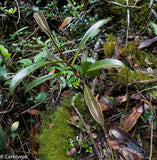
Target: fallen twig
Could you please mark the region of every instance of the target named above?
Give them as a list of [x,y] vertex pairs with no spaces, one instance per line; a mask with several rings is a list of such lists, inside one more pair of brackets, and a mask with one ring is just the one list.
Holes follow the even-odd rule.
[[151,13],[154,14],[154,15],[157,20],[157,13],[153,10],[155,9],[151,9]]
[[116,5],[121,7],[130,8],[135,8],[140,9],[142,7],[135,6],[123,5],[119,3],[115,2],[107,1],[109,0],[103,0],[106,2],[110,4]]
[[153,90],[157,89],[157,86],[155,86],[150,88],[149,88],[141,90],[140,92],[139,90],[140,93],[145,92],[152,90]]
[[13,103],[10,108],[9,110],[4,111],[0,111],[0,114],[5,114],[11,111],[14,107],[14,103]]
[[134,85],[137,84],[149,83],[153,83],[157,82],[157,79],[149,79],[151,80],[146,80],[136,81],[129,83],[128,86]]

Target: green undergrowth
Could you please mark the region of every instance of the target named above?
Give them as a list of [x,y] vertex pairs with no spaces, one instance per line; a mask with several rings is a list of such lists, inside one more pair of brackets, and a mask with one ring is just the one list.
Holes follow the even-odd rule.
[[[76,155],[73,157],[67,157],[66,153],[70,148],[70,143],[69,139],[75,139],[77,135],[77,129],[75,128],[70,124],[68,122],[71,116],[70,116],[74,110],[71,104],[73,97],[74,95],[75,97],[75,92],[70,90],[63,92],[62,96],[61,105],[63,107],[58,107],[54,114],[54,112],[50,110],[42,112],[41,115],[42,121],[41,132],[38,139],[39,139],[40,148],[39,151],[40,155],[43,160],[71,160],[76,159]],[[86,118],[90,124],[98,129],[100,126],[96,123],[95,122],[93,118],[92,118],[87,106],[86,105],[83,96],[83,94],[80,94],[74,102],[76,107],[84,118]],[[77,121],[72,122],[78,125],[83,131],[84,129],[83,124],[81,120],[77,120]],[[50,125],[51,126],[53,127],[51,129]]]
[[121,56],[127,57],[127,56],[131,55],[132,57],[132,61],[133,65],[136,64],[138,64],[139,67],[149,67],[149,65],[146,61],[146,59],[153,64],[151,65],[153,68],[157,68],[157,56],[153,54],[149,51],[145,51],[138,49],[136,45],[135,45],[133,41],[129,42],[129,43],[127,48],[124,47],[120,49]]
[[[42,160],[73,160],[73,158],[69,157],[67,157],[66,153],[70,147],[70,144],[69,139],[74,137],[75,133],[74,128],[67,122],[70,116],[67,110],[68,109],[62,108],[64,107],[59,107],[53,116],[53,112],[49,111],[50,112],[43,112],[41,115],[43,124],[42,124],[41,128],[41,132],[39,136],[39,140],[40,148],[39,152]],[[52,127],[49,126],[53,125],[52,126]]]
[[[138,9],[136,8],[131,8],[129,9],[130,13],[130,25],[135,32],[141,32],[145,31],[146,27],[150,20],[149,15],[150,14],[149,1],[146,0],[140,1],[136,6],[142,7]],[[127,22],[126,20],[127,12],[126,8],[124,7],[119,6],[106,3],[106,4],[101,6],[101,8],[105,16],[108,17],[108,16],[112,17],[112,19],[115,25],[114,27],[118,29],[122,29],[126,30]],[[126,5],[126,1],[122,0],[113,0],[111,1],[116,2],[123,5]],[[131,1],[129,1],[129,5],[133,6],[135,5],[135,1],[133,0]],[[154,8],[156,7],[154,4]]]
[[[95,127],[100,128],[100,126],[97,122],[96,124],[95,121],[92,117],[87,106],[85,101],[84,98],[83,94],[80,94],[74,102],[76,107],[81,114],[83,118],[88,120],[89,124],[92,126],[97,126]],[[63,93],[62,105],[66,108],[72,112],[74,110],[71,104],[73,96],[75,95],[75,92],[71,91],[73,92],[66,91],[68,92]],[[78,122],[73,122],[76,123],[81,126],[82,126],[82,123],[80,119]]]
[[[69,92],[69,90],[64,92],[63,91],[62,98],[62,102],[61,100],[62,105],[70,111],[74,110],[73,109],[72,104],[71,106],[72,99],[75,94],[75,92],[70,90]],[[88,109],[84,100],[84,98],[82,94],[81,93],[75,101],[75,104],[78,110],[83,114],[87,113],[88,111]]]
[[[151,66],[154,70],[155,69],[157,68],[157,55],[151,53],[149,50],[145,51],[138,49],[138,47],[136,46],[134,41],[130,41],[127,47],[120,47],[119,52],[120,50],[120,57],[124,62],[128,63],[126,59],[127,56],[131,56],[132,57],[132,61],[131,59],[133,65],[137,64],[140,67],[146,67],[146,68],[150,66],[151,65],[150,64],[146,62],[148,61],[153,64]],[[107,42],[104,43],[104,51],[105,57],[109,57],[114,55],[114,52],[116,44],[118,44],[116,40],[116,36],[112,33],[111,33],[108,35]]]

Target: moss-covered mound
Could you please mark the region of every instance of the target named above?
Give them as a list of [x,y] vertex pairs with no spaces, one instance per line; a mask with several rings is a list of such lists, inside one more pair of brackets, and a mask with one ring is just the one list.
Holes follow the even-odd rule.
[[41,133],[39,137],[40,149],[40,154],[42,159],[45,160],[71,160],[74,158],[71,158],[67,157],[66,153],[69,148],[70,148],[70,144],[69,139],[72,138],[73,138],[74,132],[74,131],[73,127],[69,124],[67,122],[69,115],[66,109],[64,108],[58,108],[53,117],[52,115],[51,117],[52,113],[47,114],[46,112],[42,114],[43,124],[41,128]]

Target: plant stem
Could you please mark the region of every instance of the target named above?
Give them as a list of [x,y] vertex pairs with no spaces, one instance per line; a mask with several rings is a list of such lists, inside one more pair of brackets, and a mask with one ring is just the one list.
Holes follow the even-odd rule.
[[93,143],[96,153],[97,156],[99,160],[103,160],[102,159],[99,152],[96,144],[92,136],[90,129],[91,128],[87,126],[82,117],[78,109],[73,105],[73,107],[76,113],[77,113],[81,120],[84,126],[87,131],[87,132],[89,135]]
[[[48,34],[56,48],[61,55],[66,64],[70,67],[75,75],[79,78],[79,75],[78,75],[73,67],[73,65],[71,65],[65,57],[62,51],[58,46],[56,42],[50,33],[47,31]],[[45,31],[46,29],[41,26],[39,27],[43,28]]]
[[106,127],[103,125],[101,125],[102,128],[105,134],[105,138],[107,139],[111,152],[112,160],[114,160],[114,156],[113,152],[110,141],[109,136],[107,132]]
[[129,79],[128,74],[128,69],[126,69],[127,80],[126,91],[127,99],[127,103],[125,109],[124,114],[120,122],[120,126],[121,126],[125,117],[128,107],[129,103],[128,90],[128,77]]

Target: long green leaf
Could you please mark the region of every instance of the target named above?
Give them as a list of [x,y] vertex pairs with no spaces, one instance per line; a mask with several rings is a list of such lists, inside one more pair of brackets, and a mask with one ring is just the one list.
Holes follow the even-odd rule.
[[32,72],[42,67],[52,64],[58,63],[62,63],[65,61],[53,61],[49,62],[40,62],[29,66],[23,69],[15,75],[15,77],[11,80],[10,84],[9,89],[10,94],[12,95],[15,89],[20,82],[28,75]]
[[58,75],[56,74],[49,74],[51,75],[46,75],[42,77],[38,78],[34,80],[26,86],[26,88],[25,93],[26,93],[33,88],[42,83],[46,81],[47,80],[52,79],[50,78],[55,77]]
[[13,35],[15,38],[16,34],[17,36],[20,32],[23,33],[25,29],[29,28],[29,26],[27,26],[22,28],[21,28],[13,34],[10,35]]
[[99,29],[101,26],[105,24],[111,20],[110,16],[109,18],[103,19],[97,22],[88,29],[88,30],[83,37],[81,41],[78,49],[74,58],[72,62],[72,66],[74,64],[77,57],[83,47],[87,41],[90,37],[93,38],[95,37],[93,36],[96,36],[100,30]]
[[58,51],[59,52],[61,53],[61,50],[58,46],[55,40],[51,34],[51,32],[48,25],[47,21],[42,11],[40,10],[38,13],[34,14],[34,17],[36,21],[40,27],[51,39],[53,43]]
[[101,60],[94,63],[89,66],[89,68],[86,72],[92,71],[102,68],[118,67],[125,67],[125,66],[120,60],[114,59],[103,59],[105,60]]
[[86,84],[84,84],[85,88],[84,86],[84,94],[85,100],[89,109],[90,112],[92,116],[95,120],[97,122],[102,126],[104,125],[104,118],[101,107],[98,102],[97,102],[90,89]]
[[[47,32],[46,32],[48,35],[51,34],[48,24],[44,15],[42,11],[40,10],[38,13],[34,14],[34,17],[39,26],[42,27],[43,30],[43,28],[46,29]],[[44,31],[45,31],[45,30],[44,29]],[[47,33],[48,32],[50,33]]]

